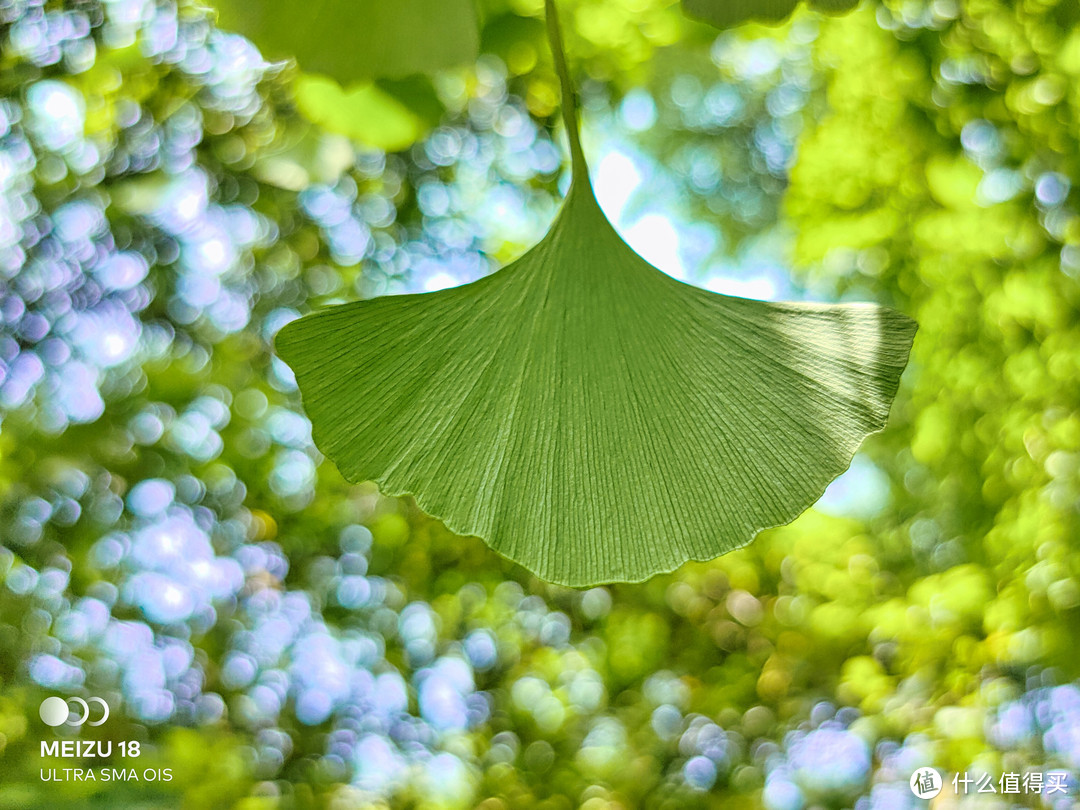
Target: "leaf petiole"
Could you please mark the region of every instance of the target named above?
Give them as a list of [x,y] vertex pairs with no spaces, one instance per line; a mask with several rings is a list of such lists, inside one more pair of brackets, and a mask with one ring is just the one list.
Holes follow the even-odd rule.
[[556,6],[554,0],[545,0],[545,13],[548,36],[556,70],[560,83],[562,99],[561,103],[563,120],[568,136],[574,177],[581,176],[587,178],[587,169],[580,141],[577,111],[577,97],[570,78]]

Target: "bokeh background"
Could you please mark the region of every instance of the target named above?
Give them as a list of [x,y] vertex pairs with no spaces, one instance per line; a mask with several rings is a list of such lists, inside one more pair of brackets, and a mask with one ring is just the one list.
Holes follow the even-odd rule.
[[[740,551],[639,584],[574,590],[549,586],[370,485],[348,485],[314,448],[291,373],[271,352],[281,325],[320,305],[391,292],[435,289],[474,280],[521,254],[551,222],[565,178],[555,119],[558,97],[535,0],[483,0],[483,55],[476,67],[368,87],[313,126],[291,65],[273,64],[187,0],[0,1],[0,808],[588,808],[923,808],[907,786],[916,766],[937,766],[948,783],[934,807],[1075,807],[1080,760],[1080,152],[1080,7],[1072,0],[869,0],[842,18],[800,11],[785,25],[719,32],[682,19],[676,4],[658,0],[565,0],[568,46],[582,84],[585,145],[602,205],[627,241],[661,269],[695,284],[745,297],[880,301],[912,314],[922,324],[891,420],[813,510]],[[73,764],[40,758],[38,704],[48,694],[103,695],[114,708],[109,722],[81,737],[143,742],[138,768],[172,767],[171,783],[41,782],[39,769]],[[951,794],[952,773],[1067,772],[1069,794]]]

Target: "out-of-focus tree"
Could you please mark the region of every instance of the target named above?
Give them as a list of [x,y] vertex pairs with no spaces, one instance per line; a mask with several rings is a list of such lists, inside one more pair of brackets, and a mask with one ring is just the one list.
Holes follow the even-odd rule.
[[[1080,612],[1080,395],[1077,34],[1068,4],[995,2],[868,4],[840,19],[800,11],[784,26],[716,32],[684,21],[670,3],[580,2],[566,16],[589,79],[583,86],[587,149],[620,148],[595,168],[632,168],[639,180],[620,218],[629,238],[660,195],[701,283],[780,285],[815,299],[875,298],[913,313],[922,325],[889,430],[875,438],[817,509],[735,553],[639,584],[576,591],[549,586],[369,485],[347,485],[313,448],[290,374],[270,352],[272,334],[301,311],[354,297],[467,282],[514,258],[538,237],[554,211],[560,156],[547,131],[558,100],[531,3],[485,4],[478,65],[423,80],[378,80],[376,86],[428,134],[398,153],[382,153],[306,121],[290,67],[268,67],[247,40],[217,30],[201,11],[145,2],[46,4],[19,0],[0,6],[0,539],[0,807],[219,807],[400,806],[496,808],[918,806],[906,782],[917,765],[980,774],[1068,771],[1071,794],[1000,796],[1021,806],[1070,806],[1080,765],[1080,693],[1075,655]],[[38,704],[51,693],[102,694],[115,708],[108,724],[81,736],[143,741],[138,769],[172,767],[171,782],[41,782],[40,769],[72,764],[40,759]]]

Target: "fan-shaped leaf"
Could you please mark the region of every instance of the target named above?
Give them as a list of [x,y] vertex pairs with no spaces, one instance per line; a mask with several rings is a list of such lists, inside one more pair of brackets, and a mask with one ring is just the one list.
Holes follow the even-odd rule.
[[848,464],[865,435],[883,428],[916,328],[913,320],[876,305],[773,304],[718,295],[681,283],[650,266],[624,243],[605,219],[584,176],[579,175],[548,235],[522,258],[479,282],[434,293],[385,297],[335,307],[288,324],[277,337],[277,350],[295,371],[317,444],[351,481],[374,479],[387,494],[413,494],[422,508],[459,533],[479,535],[496,550],[549,580],[571,585],[643,579],[692,559],[708,559],[747,543],[760,529],[789,521],[810,505]]
[[[751,20],[766,22],[778,22],[789,16],[798,4],[800,0],[682,0],[683,11],[689,16],[709,23],[720,28],[727,28]],[[839,13],[853,9],[860,0],[808,0],[808,4],[811,8],[828,13]]]
[[219,12],[219,22],[222,28],[235,30],[252,39],[268,58],[294,57],[305,70],[330,75],[343,84],[380,77],[398,77],[427,72],[472,61],[477,55],[479,38],[474,0],[314,0],[308,3],[291,0],[212,0]]

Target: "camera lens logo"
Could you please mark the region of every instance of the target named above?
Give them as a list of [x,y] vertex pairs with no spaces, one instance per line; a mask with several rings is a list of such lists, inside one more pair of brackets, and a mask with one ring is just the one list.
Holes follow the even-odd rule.
[[[66,700],[56,696],[52,696],[45,699],[39,707],[39,714],[43,722],[48,726],[55,727],[65,724],[72,726],[100,726],[109,718],[109,708],[105,700],[99,697],[92,697],[85,700],[79,697],[71,697]],[[90,704],[100,704],[100,717],[94,721],[90,719],[91,711]]]
[[921,799],[931,799],[937,796],[942,788],[942,781],[940,775],[935,769],[928,767],[921,767],[912,774],[910,781],[910,787],[915,796]]

